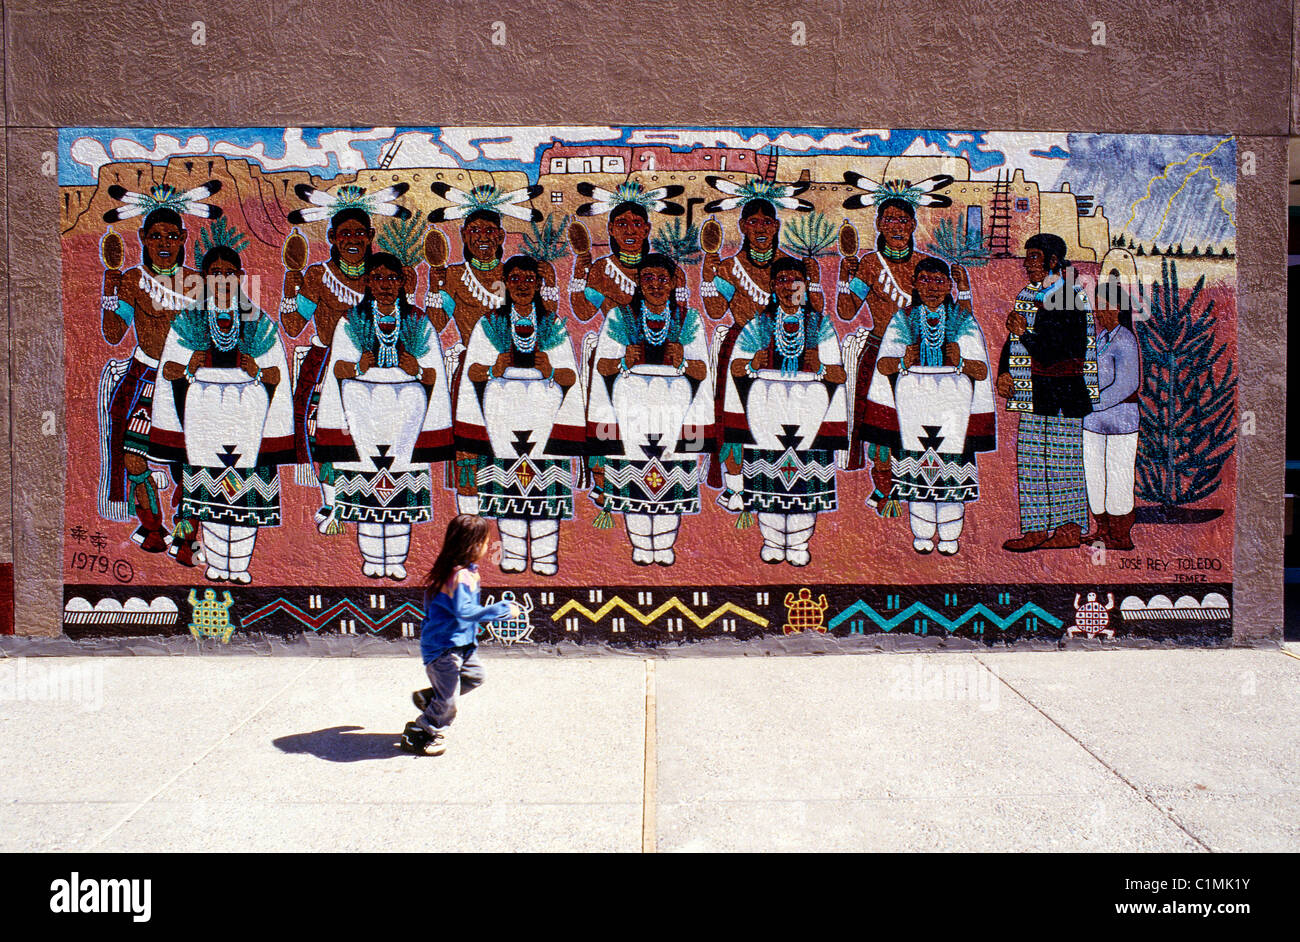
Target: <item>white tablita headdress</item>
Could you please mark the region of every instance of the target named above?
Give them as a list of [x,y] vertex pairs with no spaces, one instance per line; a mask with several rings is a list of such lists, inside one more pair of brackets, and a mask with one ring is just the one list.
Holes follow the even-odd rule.
[[122,207],[106,212],[103,217],[106,222],[112,223],[137,216],[146,216],[155,210],[164,209],[200,218],[219,219],[223,211],[202,201],[216,194],[221,189],[221,182],[214,179],[202,185],[183,192],[167,184],[155,185],[147,194],[128,191],[123,187],[115,184],[107,188],[110,197],[123,203]]
[[726,194],[725,198],[709,202],[704,208],[705,212],[714,213],[743,207],[753,200],[762,199],[776,207],[806,212],[813,211],[813,203],[797,198],[798,194],[807,190],[811,184],[805,182],[778,184],[755,178],[739,184],[717,176],[706,176],[706,182],[720,192]]
[[684,187],[677,185],[661,187],[647,191],[642,184],[636,181],[629,181],[619,185],[613,192],[584,181],[577,185],[578,193],[593,200],[580,206],[575,211],[578,216],[591,216],[608,214],[616,207],[625,203],[631,203],[642,207],[647,211],[675,217],[684,213],[683,207],[670,200],[684,192]]
[[907,203],[914,208],[921,207],[943,208],[951,205],[951,198],[935,192],[946,187],[955,180],[952,176],[944,174],[936,175],[914,184],[907,180],[894,180],[878,183],[861,174],[849,171],[844,174],[844,181],[864,192],[849,196],[842,205],[847,209],[860,209],[871,205],[879,208],[886,200],[897,199]]
[[523,204],[540,195],[544,189],[540,184],[505,192],[493,184],[484,184],[476,186],[467,192],[443,182],[436,182],[430,185],[433,193],[449,201],[454,205],[430,211],[429,222],[434,223],[465,218],[473,213],[481,211],[510,216],[527,222],[537,222],[543,218],[540,211]]
[[398,183],[369,195],[364,188],[351,184],[342,186],[333,194],[306,184],[300,184],[295,187],[295,194],[302,200],[311,204],[308,208],[292,211],[287,216],[288,221],[295,225],[329,219],[341,212],[351,209],[359,210],[371,216],[383,216],[404,219],[411,215],[409,210],[396,204],[396,200],[409,189],[408,183]]

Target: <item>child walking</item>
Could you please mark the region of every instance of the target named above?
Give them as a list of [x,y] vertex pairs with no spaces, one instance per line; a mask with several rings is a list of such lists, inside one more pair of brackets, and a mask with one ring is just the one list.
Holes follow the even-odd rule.
[[488,552],[491,532],[487,519],[461,514],[449,521],[440,552],[428,576],[421,633],[421,655],[431,686],[411,696],[421,714],[415,721],[407,723],[399,747],[417,755],[441,755],[445,750],[445,731],[456,716],[457,693],[465,694],[483,682],[483,670],[477,654],[477,634],[480,623],[518,615],[516,604],[504,601],[485,607],[481,605],[478,563]]

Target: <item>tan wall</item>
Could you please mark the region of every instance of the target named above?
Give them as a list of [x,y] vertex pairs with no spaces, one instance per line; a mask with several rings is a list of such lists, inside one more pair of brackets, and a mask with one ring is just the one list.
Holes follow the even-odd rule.
[[[220,126],[595,124],[811,125],[1135,132],[1236,132],[1240,150],[1255,153],[1257,174],[1238,180],[1241,409],[1255,412],[1258,434],[1243,438],[1239,456],[1234,623],[1239,641],[1280,637],[1283,448],[1285,413],[1285,137],[1300,110],[1288,87],[1295,68],[1283,23],[1293,5],[1277,1],[1157,3],[1117,0],[1047,3],[959,0],[942,7],[903,0],[781,8],[758,2],[675,4],[667,35],[662,5],[567,2],[545,5],[467,0],[424,7],[383,3],[366,8],[360,41],[356,4],[330,0],[299,5],[253,0],[199,6],[179,0],[21,2],[5,7],[5,150],[9,319],[0,357],[24,391],[13,398],[0,378],[0,433],[13,442],[0,484],[14,499],[0,499],[0,562],[16,561],[16,616],[23,633],[57,634],[62,600],[62,509],[66,443],[62,432],[64,343],[59,288],[59,229],[65,224],[55,177],[41,174],[43,155],[55,149],[56,127],[81,125]],[[1105,21],[1108,45],[1090,46],[1090,22]],[[799,18],[806,27],[807,45],[792,47],[790,22]],[[507,24],[506,45],[491,44],[492,23]],[[203,19],[207,43],[193,45],[191,23]],[[41,435],[42,415],[56,419],[56,435]],[[664,35],[681,39],[665,59]],[[916,55],[920,27],[927,54]]]

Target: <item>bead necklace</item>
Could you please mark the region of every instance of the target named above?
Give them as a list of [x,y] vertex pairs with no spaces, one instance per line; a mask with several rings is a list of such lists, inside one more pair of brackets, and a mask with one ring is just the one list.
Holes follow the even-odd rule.
[[[516,311],[511,310],[511,326],[512,342],[518,351],[525,354],[534,352],[537,344],[537,329],[535,311],[531,307],[526,314],[521,314]],[[526,337],[521,337],[517,329],[522,326],[533,326],[533,331]]]
[[[240,315],[237,308],[227,311],[219,311],[209,306],[207,312],[208,324],[212,338],[218,350],[225,352],[231,352],[238,344],[240,331]],[[228,331],[223,331],[218,325],[218,313],[226,313],[232,315],[232,324]]]
[[355,265],[351,265],[339,257],[338,264],[340,269],[348,278],[358,278],[365,274],[365,262]]
[[[946,318],[943,309],[932,311],[922,304],[920,310],[921,331],[922,335],[921,340],[920,358],[922,366],[942,366],[943,352],[943,342]],[[934,323],[930,324],[933,317]]]
[[493,259],[484,263],[471,255],[469,260],[472,267],[480,271],[490,271],[496,268],[499,263],[499,259]]
[[380,314],[376,304],[372,301],[371,310],[376,335],[379,345],[376,363],[378,367],[394,367],[398,366],[397,344],[401,326],[400,313],[391,329],[387,330],[380,324]]
[[885,245],[881,248],[881,253],[891,260],[904,260],[910,257],[913,251],[910,245],[906,249],[896,250],[892,249]]
[[775,245],[773,248],[764,253],[758,252],[751,248],[748,251],[749,259],[755,264],[761,266],[766,266],[771,262],[776,250]]
[[[801,312],[790,313],[782,311],[779,326],[775,333],[777,353],[782,357],[781,371],[788,374],[797,372],[800,358],[804,351],[805,341],[805,326]],[[793,333],[785,328],[794,324],[797,328]]]
[[617,250],[618,258],[621,264],[631,267],[637,267],[643,259],[645,254],[644,249],[634,253],[626,253],[621,250]]
[[149,270],[156,275],[164,277],[169,277],[175,275],[180,266],[180,262],[178,261],[168,268],[163,269],[155,267],[151,262],[148,266]]
[[663,312],[663,326],[657,330],[652,331],[647,325],[647,311],[643,304],[641,308],[641,326],[647,343],[652,346],[662,346],[666,341],[670,325],[670,321],[666,306]]

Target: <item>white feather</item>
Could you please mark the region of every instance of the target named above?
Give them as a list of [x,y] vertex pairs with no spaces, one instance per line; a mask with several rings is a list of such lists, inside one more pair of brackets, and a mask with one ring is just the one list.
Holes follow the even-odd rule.
[[720,178],[715,178],[712,182],[712,186],[721,192],[731,195],[736,195],[740,193],[740,186],[733,182]]
[[213,195],[213,191],[209,187],[207,183],[191,189],[181,194],[180,197],[182,200],[191,201],[201,200]]
[[533,209],[529,207],[520,206],[512,204],[504,204],[497,207],[497,211],[505,215],[525,221],[532,221],[533,217]]

